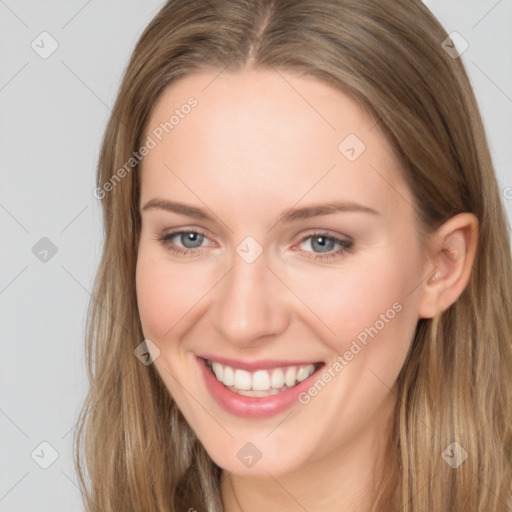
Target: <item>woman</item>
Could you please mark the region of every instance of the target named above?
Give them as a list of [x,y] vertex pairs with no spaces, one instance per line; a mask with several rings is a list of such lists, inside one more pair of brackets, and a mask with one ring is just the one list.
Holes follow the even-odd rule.
[[76,444],[76,462],[88,511],[179,511],[332,510],[438,512],[511,510],[512,316],[510,240],[479,111],[462,62],[443,28],[421,2],[340,0],[180,1],[168,1],[143,33],[129,62],[103,142],[96,193],[104,210],[105,243],[90,313],[87,352],[91,388],[81,415]]

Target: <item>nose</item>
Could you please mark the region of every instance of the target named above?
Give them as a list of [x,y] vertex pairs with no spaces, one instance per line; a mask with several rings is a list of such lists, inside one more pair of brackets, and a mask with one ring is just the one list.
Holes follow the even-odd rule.
[[214,326],[222,340],[241,345],[253,345],[255,341],[279,335],[287,329],[290,317],[290,311],[287,301],[287,289],[267,266],[268,263],[264,253],[255,261],[249,264],[237,254],[233,255],[232,265],[231,269],[225,277],[218,285],[212,305],[212,316]]

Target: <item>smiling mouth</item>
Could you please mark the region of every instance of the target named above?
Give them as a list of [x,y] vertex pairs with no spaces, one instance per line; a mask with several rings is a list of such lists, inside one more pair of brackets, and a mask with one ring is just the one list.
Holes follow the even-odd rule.
[[251,397],[264,397],[274,395],[285,391],[294,387],[308,378],[325,364],[320,362],[303,365],[294,365],[251,371],[236,368],[208,359],[204,359],[206,364],[217,380],[230,390],[241,395]]

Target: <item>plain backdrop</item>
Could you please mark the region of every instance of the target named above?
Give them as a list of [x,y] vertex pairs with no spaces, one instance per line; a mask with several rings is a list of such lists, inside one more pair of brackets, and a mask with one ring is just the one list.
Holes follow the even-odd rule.
[[[72,438],[77,415],[88,386],[84,368],[84,338],[85,316],[102,242],[100,202],[93,196],[96,163],[101,139],[123,72],[138,36],[163,4],[162,0],[70,0],[66,1],[0,0],[0,143],[0,336],[0,512],[73,512],[83,510],[72,462]],[[449,33],[457,31],[469,45],[462,56],[481,108],[508,218],[512,218],[512,0],[430,0],[425,2]]]

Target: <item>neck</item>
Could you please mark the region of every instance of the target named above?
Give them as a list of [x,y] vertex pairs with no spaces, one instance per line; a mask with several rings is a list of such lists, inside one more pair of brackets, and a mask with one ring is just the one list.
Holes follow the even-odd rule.
[[332,450],[328,456],[312,461],[291,472],[285,474],[254,478],[250,476],[233,474],[223,470],[221,477],[221,492],[224,512],[280,512],[284,510],[306,510],[310,512],[326,512],[342,510],[346,512],[370,512],[377,493],[377,487],[385,471],[389,471],[392,460],[389,460],[388,446],[396,398],[391,393],[374,420],[370,422],[365,429],[359,432],[344,445]]

